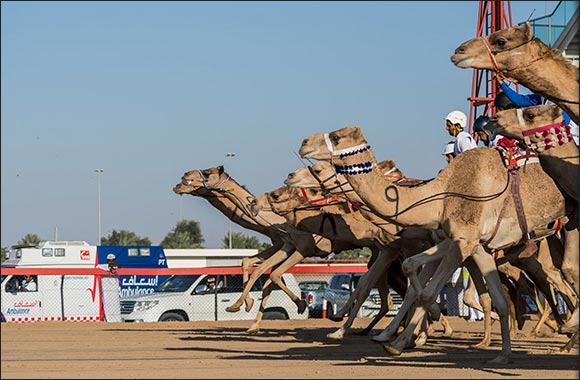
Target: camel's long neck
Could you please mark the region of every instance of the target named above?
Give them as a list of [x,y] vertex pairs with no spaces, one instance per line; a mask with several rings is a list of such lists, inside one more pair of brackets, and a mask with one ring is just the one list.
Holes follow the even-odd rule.
[[[442,201],[433,201],[414,207],[408,211],[397,214],[417,202],[428,198],[435,193],[439,192],[440,185],[437,179],[427,184],[412,188],[408,187],[397,186],[374,166],[371,172],[356,174],[345,172],[343,174],[366,205],[383,217],[397,224],[405,226],[418,226],[426,228],[438,228],[442,205]],[[370,149],[347,157],[334,159],[335,166],[339,172],[346,167],[360,167],[364,163],[371,163],[376,165],[376,160],[373,153]]]
[[230,178],[226,185],[227,191],[223,193],[225,197],[242,210],[246,217],[250,218],[256,223],[262,226],[267,227],[278,224],[284,223],[284,218],[268,210],[262,210],[256,216],[252,213],[249,207],[249,199],[256,198],[253,194],[240,185],[234,180]]
[[267,228],[258,223],[253,218],[249,216],[239,207],[221,194],[217,193],[215,196],[207,197],[208,202],[217,209],[224,215],[233,222],[243,227],[263,234],[270,237],[269,231]]
[[579,90],[578,73],[571,71],[578,68],[569,67],[563,62],[547,57],[547,58],[540,60],[529,66],[513,73],[513,78],[517,80],[531,90],[549,99],[565,110],[576,123],[580,124],[580,110],[578,102],[580,97]]

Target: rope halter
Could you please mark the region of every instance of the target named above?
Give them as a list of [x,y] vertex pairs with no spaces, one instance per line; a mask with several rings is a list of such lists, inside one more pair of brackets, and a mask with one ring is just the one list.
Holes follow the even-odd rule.
[[532,150],[539,153],[555,147],[563,145],[573,140],[570,132],[570,128],[564,121],[557,123],[542,126],[526,130],[522,109],[517,109],[517,116],[520,129],[521,129],[525,144]]

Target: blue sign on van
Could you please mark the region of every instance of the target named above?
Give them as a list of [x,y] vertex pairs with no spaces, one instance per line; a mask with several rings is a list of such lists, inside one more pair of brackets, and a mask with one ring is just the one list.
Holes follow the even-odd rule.
[[[167,262],[162,246],[97,246],[98,264],[107,264],[106,256],[110,254],[114,254],[118,263],[124,268],[167,268]],[[148,294],[153,292],[155,288],[169,277],[168,275],[157,276],[135,275],[119,275],[121,298],[130,297]]]

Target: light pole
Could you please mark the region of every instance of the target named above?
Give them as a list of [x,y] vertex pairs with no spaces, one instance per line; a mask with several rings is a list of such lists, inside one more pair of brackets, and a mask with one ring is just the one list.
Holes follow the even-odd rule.
[[101,245],[101,174],[105,170],[101,169],[95,169],[96,174],[97,172],[98,190],[98,245]]
[[[230,218],[229,223],[229,249],[232,249],[232,222]],[[236,156],[236,154],[231,152],[227,153],[226,152],[226,157],[232,158]]]

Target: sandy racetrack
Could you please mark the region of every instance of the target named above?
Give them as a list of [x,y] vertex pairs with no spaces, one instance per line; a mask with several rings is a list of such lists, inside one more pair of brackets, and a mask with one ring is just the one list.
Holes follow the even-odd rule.
[[[380,345],[370,341],[369,337],[350,335],[342,342],[328,341],[324,335],[335,330],[340,324],[326,320],[278,321],[264,321],[261,334],[250,337],[244,330],[251,325],[249,321],[127,324],[120,323],[80,322],[46,322],[30,324],[1,324],[2,379],[19,378],[94,378],[202,378],[206,379],[259,378],[325,378],[344,379],[367,378],[493,378],[513,376],[525,379],[540,378],[578,378],[578,345],[569,353],[550,353],[566,341],[566,337],[558,335],[531,339],[525,335],[536,323],[529,320],[513,341],[514,361],[508,365],[490,365],[485,363],[500,351],[499,323],[495,323],[492,346],[485,350],[467,348],[481,337],[482,323],[468,322],[453,316],[451,322],[455,332],[452,338],[443,337],[440,325],[436,324],[437,331],[425,346],[409,351],[398,357],[387,357]],[[354,328],[365,326],[368,320],[360,319],[355,322]],[[387,320],[377,326],[383,329]]]

